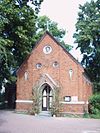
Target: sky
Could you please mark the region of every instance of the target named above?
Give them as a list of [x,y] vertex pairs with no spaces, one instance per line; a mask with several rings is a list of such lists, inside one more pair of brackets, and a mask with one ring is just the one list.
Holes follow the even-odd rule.
[[73,51],[72,49],[70,53],[73,54],[74,57],[80,61],[81,61],[82,57],[82,55],[80,55],[80,51],[79,49],[77,50],[75,49],[77,45],[77,44],[74,43],[73,35],[75,32],[75,25],[77,21],[79,9],[79,5],[85,5],[83,4],[87,2],[87,1],[89,2],[92,0],[44,0],[42,4],[41,5],[40,14],[38,15],[42,16],[45,15],[47,16],[53,21],[57,22],[59,26],[59,28],[62,28],[66,30],[66,34],[64,38],[64,40],[66,43],[71,45],[74,46]]

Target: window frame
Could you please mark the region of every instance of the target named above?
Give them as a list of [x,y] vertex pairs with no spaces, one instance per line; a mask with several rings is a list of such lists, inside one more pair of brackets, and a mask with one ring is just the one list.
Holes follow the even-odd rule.
[[[71,96],[64,96],[64,101],[67,102],[71,102]],[[68,100],[68,98],[69,98],[69,99]]]

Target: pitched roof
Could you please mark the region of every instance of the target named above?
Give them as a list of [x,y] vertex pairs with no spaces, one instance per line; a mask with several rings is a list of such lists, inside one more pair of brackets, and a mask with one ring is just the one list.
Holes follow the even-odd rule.
[[62,45],[61,44],[61,43],[56,40],[50,32],[46,31],[45,32],[42,36],[35,44],[32,50],[32,51],[26,58],[21,65],[17,71],[18,74],[18,72],[28,58],[29,58],[33,51],[35,47],[37,47],[39,44],[43,39],[46,35],[49,35],[56,43],[57,44],[61,47],[62,47],[62,48],[69,57],[77,64],[82,68],[84,69],[82,65],[66,50],[68,49],[64,49],[66,48]]

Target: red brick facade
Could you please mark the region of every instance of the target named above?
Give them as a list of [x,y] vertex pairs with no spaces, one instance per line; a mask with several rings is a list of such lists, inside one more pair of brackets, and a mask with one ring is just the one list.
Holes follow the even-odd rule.
[[[50,33],[46,32],[41,39],[36,45],[32,52],[31,53],[23,63],[20,67],[17,73],[17,92],[16,109],[19,110],[30,110],[32,107],[32,89],[35,87],[42,89],[43,87],[41,88],[45,83],[49,85],[52,89],[52,90],[57,87],[61,88],[60,89],[60,96],[61,102],[63,106],[62,112],[69,113],[67,112],[76,113],[83,113],[85,109],[86,110],[87,110],[88,100],[89,96],[92,95],[92,84],[88,78],[87,77],[82,66],[73,58],[73,56],[68,53],[64,48],[60,46],[59,42],[58,42],[52,37]],[[45,53],[44,51],[44,47],[49,45],[51,49],[50,53]],[[65,96],[70,96],[71,100],[72,101],[66,102],[64,99]],[[41,105],[40,104],[40,110],[42,110],[42,105]],[[41,104],[42,104],[42,98],[41,100]],[[38,64],[37,66],[35,65]]]

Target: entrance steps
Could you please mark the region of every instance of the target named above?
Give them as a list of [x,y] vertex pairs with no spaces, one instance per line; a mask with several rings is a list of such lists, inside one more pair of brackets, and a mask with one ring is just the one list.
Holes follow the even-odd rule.
[[51,117],[51,113],[48,111],[42,111],[37,115],[40,116],[47,117]]

